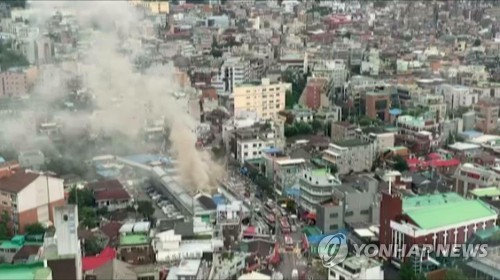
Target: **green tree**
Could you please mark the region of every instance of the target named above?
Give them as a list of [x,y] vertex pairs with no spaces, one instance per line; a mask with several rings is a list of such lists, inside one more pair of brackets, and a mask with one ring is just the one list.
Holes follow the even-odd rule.
[[9,226],[10,219],[9,214],[6,210],[2,214],[0,224],[0,239],[4,240],[9,239],[10,239],[11,236]]
[[311,125],[305,122],[298,122],[294,125],[297,127],[297,133],[300,135],[304,135],[311,134],[313,131],[313,129]]
[[35,224],[30,224],[25,226],[25,232],[28,234],[38,235],[39,234],[44,234],[46,231],[45,227],[42,224],[38,223],[33,223]]
[[334,174],[338,173],[338,166],[335,164],[329,163],[327,166],[327,167],[333,175]]
[[323,126],[324,126],[322,122],[316,119],[314,119],[311,124],[313,132],[316,133],[320,131],[323,131]]
[[426,279],[425,275],[421,274],[417,274],[412,268],[410,264],[406,263],[405,263],[401,266],[400,273],[400,279],[403,280],[424,280]]
[[6,44],[0,45],[0,66],[2,71],[6,70],[13,67],[21,67],[28,66],[29,64],[28,60],[23,55],[12,50],[8,48],[9,47]]
[[84,248],[85,256],[93,256],[99,254],[102,250],[103,249],[97,240],[97,238],[95,237],[91,237],[89,238],[84,240]]
[[138,201],[137,203],[138,207],[137,212],[141,214],[144,217],[148,219],[150,219],[152,218],[155,211],[154,207],[151,202],[151,201],[144,200],[142,201]]
[[451,268],[446,270],[445,280],[464,280],[469,279],[460,269],[456,268]]
[[73,187],[70,191],[68,199],[69,204],[75,204],[77,205],[79,210],[84,209],[82,208],[87,207],[92,208],[96,206],[95,201],[94,195],[91,189],[86,188],[80,189],[76,188],[78,187]]
[[20,8],[25,8],[26,6],[26,0],[0,0],[0,2],[5,3],[11,6],[11,7]]
[[394,162],[393,167],[394,169],[401,172],[409,170],[408,169],[408,165],[405,159],[398,155],[397,154],[394,158]]
[[297,127],[294,125],[285,125],[285,127],[284,131],[285,137],[291,137],[297,135],[298,133]]
[[87,228],[94,228],[98,223],[97,215],[95,210],[93,209],[95,208],[87,207],[83,207],[79,213],[80,220],[82,225]]
[[481,44],[481,40],[478,38],[477,37],[474,41],[473,46],[476,47],[480,46]]

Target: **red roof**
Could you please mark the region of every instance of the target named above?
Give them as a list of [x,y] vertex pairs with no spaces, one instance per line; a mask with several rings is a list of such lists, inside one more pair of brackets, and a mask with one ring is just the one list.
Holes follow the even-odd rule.
[[420,163],[420,160],[417,158],[411,158],[407,159],[407,164],[410,165],[416,165]]
[[130,199],[130,195],[126,190],[122,189],[107,189],[103,190],[95,191],[94,195],[96,201],[105,200],[126,200]]
[[440,154],[436,153],[430,153],[427,157],[429,158],[427,159],[433,160],[437,160],[442,158]]
[[245,235],[255,235],[256,233],[256,228],[252,226],[249,226],[244,232]]
[[96,256],[84,257],[82,261],[82,267],[83,271],[87,271],[96,269],[102,266],[116,257],[116,252],[113,248],[109,247],[106,247],[100,254]]
[[460,165],[461,161],[457,159],[443,160],[437,159],[439,160],[432,160],[429,164],[433,167],[449,167],[456,166]]
[[279,245],[276,241],[275,245],[274,252],[270,260],[268,261],[272,264],[279,264],[281,260],[279,250]]

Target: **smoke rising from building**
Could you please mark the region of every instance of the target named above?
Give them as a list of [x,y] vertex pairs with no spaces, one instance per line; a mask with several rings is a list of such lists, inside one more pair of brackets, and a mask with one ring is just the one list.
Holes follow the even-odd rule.
[[[37,109],[29,110],[11,123],[4,125],[4,137],[11,141],[35,134],[34,120],[44,114],[43,109],[46,104],[50,104],[67,94],[66,82],[75,74],[82,79],[83,85],[92,95],[97,109],[90,113],[71,113],[51,110],[50,114],[63,123],[65,128],[74,131],[86,129],[87,123],[94,132],[118,131],[134,139],[150,120],[164,119],[170,130],[169,139],[177,159],[179,171],[184,184],[194,187],[193,191],[210,191],[210,186],[215,186],[218,175],[222,174],[222,169],[213,162],[207,152],[197,150],[195,146],[196,140],[195,130],[196,124],[188,112],[187,99],[176,99],[174,93],[181,90],[174,77],[175,69],[172,64],[156,65],[140,72],[136,70],[133,60],[133,56],[143,51],[139,44],[140,38],[139,28],[144,15],[126,1],[34,1],[29,3],[34,11],[35,18],[31,21],[41,27],[57,10],[71,12],[78,22],[81,30],[92,29],[89,47],[75,63],[66,63],[72,71],[60,65],[41,68],[42,75],[33,91],[33,97],[40,101]],[[126,47],[129,55],[122,53]]]

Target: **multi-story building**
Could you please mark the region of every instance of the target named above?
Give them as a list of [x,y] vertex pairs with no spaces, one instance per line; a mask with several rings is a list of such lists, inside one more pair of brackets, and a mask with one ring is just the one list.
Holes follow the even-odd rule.
[[238,161],[243,164],[246,160],[258,158],[262,156],[263,150],[276,146],[277,139],[274,131],[268,130],[260,131],[260,127],[253,127],[249,128],[239,129],[234,131],[232,136],[229,141],[229,146],[232,156]]
[[117,180],[105,180],[87,184],[89,185],[85,186],[93,191],[97,207],[102,208],[106,208],[110,211],[124,209],[132,205],[132,198],[123,185]]
[[499,116],[499,109],[500,107],[492,102],[489,102],[485,100],[477,103],[473,106],[476,118],[475,119],[475,127],[484,133],[490,133],[496,130],[497,128]]
[[298,181],[301,171],[305,168],[306,162],[303,158],[292,159],[290,158],[286,158],[282,159],[275,160],[274,169],[274,178],[275,190],[280,195],[286,190],[294,186]]
[[46,267],[52,269],[52,278],[47,278],[56,280],[61,279],[82,279],[82,272],[83,268],[81,243],[78,238],[78,227],[79,223],[78,214],[78,210],[76,205],[66,205],[54,207],[54,224],[55,232],[50,230],[45,233],[43,246],[40,251],[41,253],[41,259],[45,260]]
[[379,119],[385,122],[389,121],[389,111],[391,104],[391,96],[389,92],[381,91],[379,92],[367,92],[365,99],[365,111],[367,116],[373,119]]
[[334,187],[340,185],[341,181],[336,177],[327,169],[308,169],[303,171],[299,177],[300,193],[300,204],[306,209],[315,213],[317,205],[324,201],[325,197],[331,197],[334,191]]
[[24,69],[16,68],[14,69],[12,68],[0,73],[0,96],[16,97],[25,95],[28,93],[29,87],[28,81],[28,77]]
[[265,120],[271,120],[277,118],[277,113],[285,108],[285,98],[287,90],[291,89],[291,84],[285,83],[271,83],[269,79],[262,79],[260,83],[240,85],[234,88],[234,115],[238,116],[240,113],[248,111],[252,112],[256,112],[259,118]]
[[375,260],[369,258],[365,256],[353,256],[348,258],[338,265],[333,266],[329,268],[328,280],[342,280],[369,279],[380,280],[384,279],[384,273],[382,269],[382,264]]
[[456,110],[462,107],[469,107],[478,102],[479,98],[479,94],[471,92],[470,88],[462,85],[458,85],[442,84],[436,88],[436,93],[444,96],[444,100],[450,110]]
[[455,193],[447,193],[431,194],[408,197],[402,197],[401,194],[395,192],[389,193],[383,192],[380,210],[380,244],[397,249],[386,253],[385,257],[398,264],[408,261],[407,255],[412,245],[422,245],[427,244],[433,246],[435,250],[438,245],[466,244],[473,234],[478,231],[494,227],[499,215],[485,203],[480,200],[468,200]]
[[301,98],[301,103],[306,107],[313,110],[317,110],[323,107],[327,107],[329,103],[326,96],[327,90],[326,88],[328,84],[328,79],[324,78],[312,78],[308,80],[306,85],[302,93]]
[[356,138],[361,140],[365,142],[373,142],[375,146],[375,151],[377,155],[380,153],[385,151],[390,148],[394,147],[395,139],[395,132],[388,132],[383,129],[377,128],[373,128],[369,127],[362,129],[360,128],[356,129]]
[[446,116],[446,104],[444,101],[444,97],[441,95],[424,94],[426,95],[419,95],[414,105],[423,107],[428,108],[428,110],[434,114],[437,120],[441,121],[445,121],[444,120]]
[[465,196],[472,190],[479,188],[485,188],[494,186],[498,186],[500,179],[500,175],[490,170],[488,170],[480,166],[469,163],[465,163],[457,168],[454,175],[455,180],[454,191],[461,195]]
[[212,78],[212,85],[220,92],[233,92],[236,87],[245,83],[249,81],[250,71],[250,62],[239,57],[232,57],[225,60],[221,66],[218,73]]
[[426,119],[423,117],[415,117],[408,115],[404,115],[398,117],[396,121],[396,126],[400,128],[402,134],[406,134],[411,135],[424,131],[432,131],[436,129],[438,125],[435,119]]
[[378,181],[369,177],[363,176],[356,179],[356,182],[343,183],[339,186],[335,186],[333,196],[326,200],[316,206],[316,212],[317,216],[316,225],[325,233],[332,232],[346,227],[351,227],[357,224],[378,224],[379,218],[379,205]]
[[333,122],[331,125],[331,140],[334,141],[343,141],[353,139],[357,138],[356,137],[356,132],[357,126],[354,124],[347,122]]
[[19,168],[19,165],[5,164],[0,168],[0,198],[1,202],[0,206],[0,210],[7,212],[11,218],[14,232],[24,233],[25,226],[36,223],[48,224],[53,221],[53,210],[55,206],[65,205],[63,180],[52,176],[34,172],[30,172]]
[[323,159],[328,162],[336,165],[339,174],[347,174],[353,172],[363,172],[371,169],[375,156],[375,144],[356,139],[350,140],[342,141],[329,144],[328,149],[323,151]]

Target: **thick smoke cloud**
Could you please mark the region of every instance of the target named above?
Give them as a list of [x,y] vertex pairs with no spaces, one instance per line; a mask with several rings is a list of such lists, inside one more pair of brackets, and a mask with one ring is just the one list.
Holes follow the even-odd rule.
[[[40,26],[58,10],[72,13],[77,20],[81,29],[92,28],[91,43],[85,55],[78,63],[77,74],[82,77],[84,87],[91,91],[97,108],[91,115],[73,114],[52,111],[60,120],[64,120],[64,125],[75,130],[84,128],[83,123],[89,123],[92,131],[118,131],[133,138],[144,128],[147,121],[165,119],[171,131],[169,138],[179,163],[178,169],[185,184],[192,187],[194,191],[210,191],[210,186],[215,186],[217,177],[223,173],[222,169],[213,162],[208,153],[196,149],[195,122],[188,112],[187,99],[176,99],[173,94],[180,89],[174,78],[174,68],[172,64],[154,66],[140,73],[135,70],[132,58],[119,51],[124,42],[123,38],[130,40],[138,40],[140,35],[139,29],[143,13],[125,1],[34,1],[29,4],[35,11],[35,19],[31,20]],[[52,78],[41,78],[33,91],[47,105],[65,94],[64,81],[69,79],[68,72],[61,67],[52,67],[43,74]],[[19,137],[21,131],[26,134],[34,130],[18,120],[8,129],[8,136]],[[21,120],[32,125],[30,119],[34,118],[34,111],[29,111]],[[141,48],[132,49],[132,53],[141,53]]]

